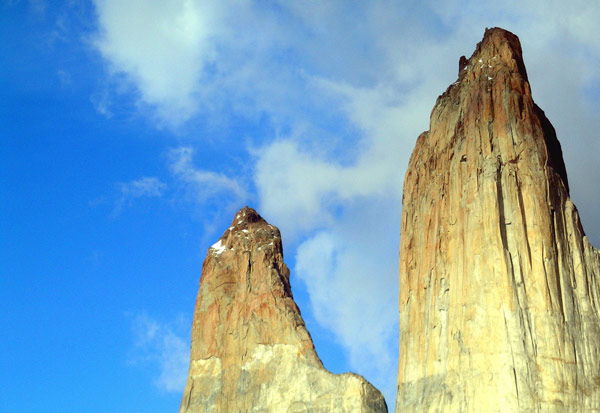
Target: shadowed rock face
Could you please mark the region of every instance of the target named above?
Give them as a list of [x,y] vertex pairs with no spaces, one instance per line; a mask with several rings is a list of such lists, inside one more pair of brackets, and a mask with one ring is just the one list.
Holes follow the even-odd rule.
[[517,36],[496,27],[487,31],[470,59],[459,64],[459,78],[437,100],[430,119],[430,130],[419,136],[407,170],[404,185],[400,255],[400,337],[397,412],[488,412],[587,411],[600,409],[600,289],[600,254],[588,241],[581,226],[577,210],[569,198],[567,178],[561,150],[552,125],[533,101]]
[[282,244],[279,230],[265,221],[255,210],[245,207],[237,213],[231,225],[222,236],[208,251],[203,267],[193,320],[190,367],[186,386],[179,412],[388,412],[382,394],[363,378],[354,374],[335,375],[325,370],[316,352],[299,310],[293,299],[289,281],[289,271],[283,260]]

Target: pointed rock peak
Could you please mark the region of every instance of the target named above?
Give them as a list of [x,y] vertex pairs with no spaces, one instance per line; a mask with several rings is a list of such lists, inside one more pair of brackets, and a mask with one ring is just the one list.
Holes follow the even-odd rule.
[[521,45],[518,37],[509,31],[495,27],[497,28],[486,29],[482,41],[478,43],[473,54],[467,61],[463,55],[459,62],[459,76],[463,76],[468,72],[479,74],[484,71],[488,76],[495,70],[508,68],[512,71],[518,72],[527,81],[527,73],[523,62]]
[[267,223],[253,208],[246,206],[238,211],[235,216],[232,222],[232,226],[246,225],[253,223],[258,223],[268,225]]
[[[490,144],[481,148],[486,156],[496,157],[500,156],[503,162],[515,162],[525,156],[524,149],[519,140],[508,139],[509,136],[517,136],[524,140],[536,142],[536,150],[542,163],[558,174],[568,193],[569,188],[567,174],[562,155],[562,150],[554,129],[541,109],[534,103],[518,37],[510,32],[500,28],[486,29],[482,40],[478,43],[472,56],[467,60],[463,55],[459,60],[459,76],[438,99],[430,117],[431,125],[430,132],[424,135],[422,141],[428,139],[430,145],[441,144],[440,148],[444,147],[448,137],[443,125],[449,126],[455,114],[461,113],[461,122],[457,123],[456,137],[470,138],[478,136],[485,136]],[[461,107],[459,112],[454,112],[453,107]]]
[[495,56],[516,58],[522,60],[522,51],[519,39],[516,35],[502,28],[494,27],[485,30],[483,40],[476,46],[476,52],[485,53]]
[[203,265],[193,322],[189,373],[180,409],[180,413],[219,412],[288,412],[311,411],[377,413],[388,412],[383,395],[363,378],[353,374],[333,375],[324,368],[315,350],[312,340],[293,297],[289,280],[290,272],[285,263],[279,230],[265,221],[253,208],[245,207],[235,214],[232,224],[209,250]]
[[225,231],[220,239],[210,247],[209,251],[214,255],[220,255],[227,252],[240,252],[256,250],[261,250],[264,252],[283,253],[280,232],[278,228],[268,223],[257,211],[250,207],[246,206],[238,211],[235,215],[231,224]]
[[229,231],[254,231],[267,228],[277,231],[277,235],[279,238],[279,232],[277,228],[271,225],[257,212],[253,208],[246,206],[238,211],[235,215],[230,227],[225,231],[224,236],[226,236]]

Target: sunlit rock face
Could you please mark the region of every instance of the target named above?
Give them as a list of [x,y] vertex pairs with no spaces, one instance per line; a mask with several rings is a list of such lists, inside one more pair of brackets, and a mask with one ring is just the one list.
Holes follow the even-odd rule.
[[325,370],[316,352],[299,310],[293,299],[289,281],[289,271],[283,260],[282,244],[279,230],[265,221],[255,210],[247,207],[237,213],[231,225],[217,242],[209,249],[203,267],[192,326],[191,356],[188,378],[180,408],[181,413],[216,412],[387,412],[385,401],[381,393],[362,377],[351,373],[335,375]]
[[600,355],[599,292],[600,253],[590,245],[579,222],[579,215],[571,200],[561,150],[553,128],[541,109],[533,102],[518,37],[496,27],[487,31],[470,59],[460,60],[459,77],[437,100],[430,119],[430,130],[419,136],[405,176],[400,247],[400,326],[397,412],[579,412],[600,410]]

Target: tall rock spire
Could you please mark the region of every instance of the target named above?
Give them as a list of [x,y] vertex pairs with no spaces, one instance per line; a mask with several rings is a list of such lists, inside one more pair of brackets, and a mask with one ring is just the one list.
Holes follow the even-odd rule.
[[533,102],[518,37],[502,29],[488,29],[468,61],[461,59],[458,79],[437,100],[430,119],[430,130],[419,136],[407,170],[404,185],[400,255],[400,328],[397,412],[464,412],[595,411],[600,409],[600,253],[588,243],[569,193],[566,171],[554,129],[540,108]]
[[363,378],[354,374],[335,375],[325,370],[316,352],[299,310],[293,299],[289,279],[289,271],[283,260],[283,251],[279,230],[265,221],[255,210],[245,207],[237,213],[231,225],[222,236],[208,251],[203,267],[193,320],[190,367],[186,386],[180,408],[180,413],[219,412],[306,412],[310,411],[383,413],[388,411],[382,394]]

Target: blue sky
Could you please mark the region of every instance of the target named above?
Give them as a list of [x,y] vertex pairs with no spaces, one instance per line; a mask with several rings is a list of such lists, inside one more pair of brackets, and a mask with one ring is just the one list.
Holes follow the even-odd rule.
[[600,5],[587,1],[548,1],[543,11],[532,1],[451,1],[289,2],[169,0],[91,1],[4,0],[0,2],[0,330],[0,411],[5,412],[167,412],[178,408],[186,374],[191,317],[205,251],[227,227],[237,209],[250,204],[281,230],[294,293],[325,366],[335,372],[356,371],[377,385],[393,406],[397,344],[397,269],[402,182],[407,162],[419,132],[428,129],[428,117],[437,96],[456,79],[459,55],[470,55],[486,27],[501,26],[520,36],[534,97],[554,125],[563,147],[573,197],[593,245],[600,246],[600,69]]

